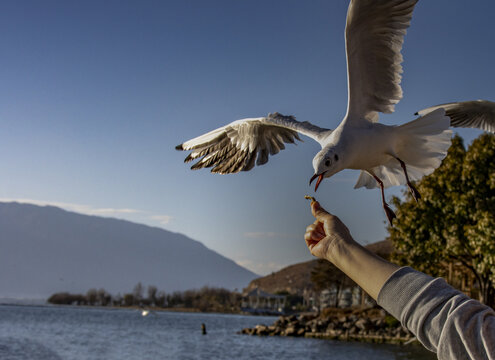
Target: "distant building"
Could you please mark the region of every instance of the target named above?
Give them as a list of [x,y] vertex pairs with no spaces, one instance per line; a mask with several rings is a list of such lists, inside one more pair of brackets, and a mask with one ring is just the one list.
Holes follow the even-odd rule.
[[375,302],[366,294],[363,291],[359,286],[353,286],[355,287],[345,288],[340,292],[338,302],[337,299],[337,289],[333,287],[323,290],[318,293],[314,293],[314,297],[319,301],[311,303],[311,309],[320,311],[326,308],[335,307],[336,303],[339,308],[360,307],[366,307],[375,305]]
[[282,314],[284,310],[286,297],[285,295],[279,295],[271,294],[260,289],[259,288],[255,288],[242,297],[241,310],[244,312],[256,314]]

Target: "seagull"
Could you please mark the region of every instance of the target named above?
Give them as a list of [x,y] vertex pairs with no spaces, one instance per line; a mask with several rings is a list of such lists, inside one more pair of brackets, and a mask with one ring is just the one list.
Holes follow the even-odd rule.
[[140,309],[137,310],[141,313],[142,318],[143,317],[145,317],[151,314],[155,315],[155,312],[149,309],[145,308],[141,306],[140,305]]
[[421,110],[414,115],[425,115],[437,109],[442,108],[446,111],[446,115],[451,119],[451,126],[457,127],[474,128],[478,128],[488,132],[495,133],[495,102],[484,100],[472,100],[474,101],[453,102],[434,106]]
[[345,39],[347,60],[348,94],[347,112],[340,124],[333,130],[317,126],[305,121],[297,121],[294,116],[286,116],[276,112],[263,117],[241,119],[180,144],[175,149],[192,151],[185,159],[186,163],[197,159],[190,169],[212,168],[211,173],[228,174],[251,170],[255,166],[267,163],[269,156],[276,154],[288,144],[300,139],[299,134],[307,136],[318,142],[322,148],[315,156],[312,163],[314,171],[309,184],[316,180],[315,192],[324,178],[328,178],[345,169],[361,170],[355,188],[380,188],[383,208],[391,225],[395,215],[385,200],[384,189],[390,186],[406,184],[414,199],[418,201],[420,195],[412,183],[435,170],[446,155],[451,142],[450,120],[442,107],[429,111],[423,116],[399,126],[390,126],[378,123],[379,113],[392,113],[402,97],[401,81],[402,59],[401,51],[404,37],[409,26],[414,7],[418,0],[351,0],[348,8],[345,31]]

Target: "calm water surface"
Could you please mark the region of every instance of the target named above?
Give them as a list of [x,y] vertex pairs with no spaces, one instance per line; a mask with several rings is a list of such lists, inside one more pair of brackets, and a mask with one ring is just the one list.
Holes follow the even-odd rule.
[[[298,338],[246,336],[236,334],[240,329],[262,323],[269,325],[277,318],[213,314],[158,312],[142,317],[139,311],[129,310],[68,307],[17,306],[4,305],[0,307],[0,360],[115,359],[123,360],[132,359],[234,359],[238,360],[269,359],[364,359],[368,360],[381,359],[436,359],[430,353],[418,346],[379,345],[360,343]],[[201,335],[201,323],[206,323],[208,335]]]

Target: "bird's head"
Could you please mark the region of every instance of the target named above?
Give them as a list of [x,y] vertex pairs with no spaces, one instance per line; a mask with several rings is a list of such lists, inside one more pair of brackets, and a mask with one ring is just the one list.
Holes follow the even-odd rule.
[[311,178],[309,183],[310,185],[316,179],[315,191],[317,190],[323,178],[327,178],[332,176],[343,169],[341,155],[334,146],[328,148],[324,148],[319,152],[316,155],[313,160],[314,175]]

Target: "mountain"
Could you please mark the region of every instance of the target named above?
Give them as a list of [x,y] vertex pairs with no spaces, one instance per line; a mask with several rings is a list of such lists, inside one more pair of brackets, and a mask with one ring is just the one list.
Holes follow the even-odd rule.
[[[305,289],[309,290],[313,289],[313,284],[311,280],[311,272],[317,264],[318,260],[313,260],[304,262],[291,265],[269,275],[252,280],[249,284],[242,292],[247,293],[257,288],[269,293],[287,292],[291,294],[295,294],[302,295]],[[387,259],[389,258],[394,249],[391,241],[387,239],[385,240],[366,245],[366,248],[381,257]]]
[[244,293],[248,293],[256,288],[258,288],[269,293],[287,292],[291,294],[297,294],[302,295],[304,289],[312,289],[313,285],[311,281],[311,272],[316,265],[318,260],[312,260],[305,262],[291,265],[269,275],[252,280],[249,284],[248,287],[243,290]]
[[166,292],[198,288],[205,286],[241,289],[258,275],[238,265],[231,260],[209,249],[199,242],[180,234],[153,227],[122,220],[77,214],[51,206],[39,206],[14,203],[0,203],[0,298],[45,298],[54,293],[62,291],[84,293],[91,288],[103,288],[113,294],[130,292],[139,281],[144,285],[153,285]]

